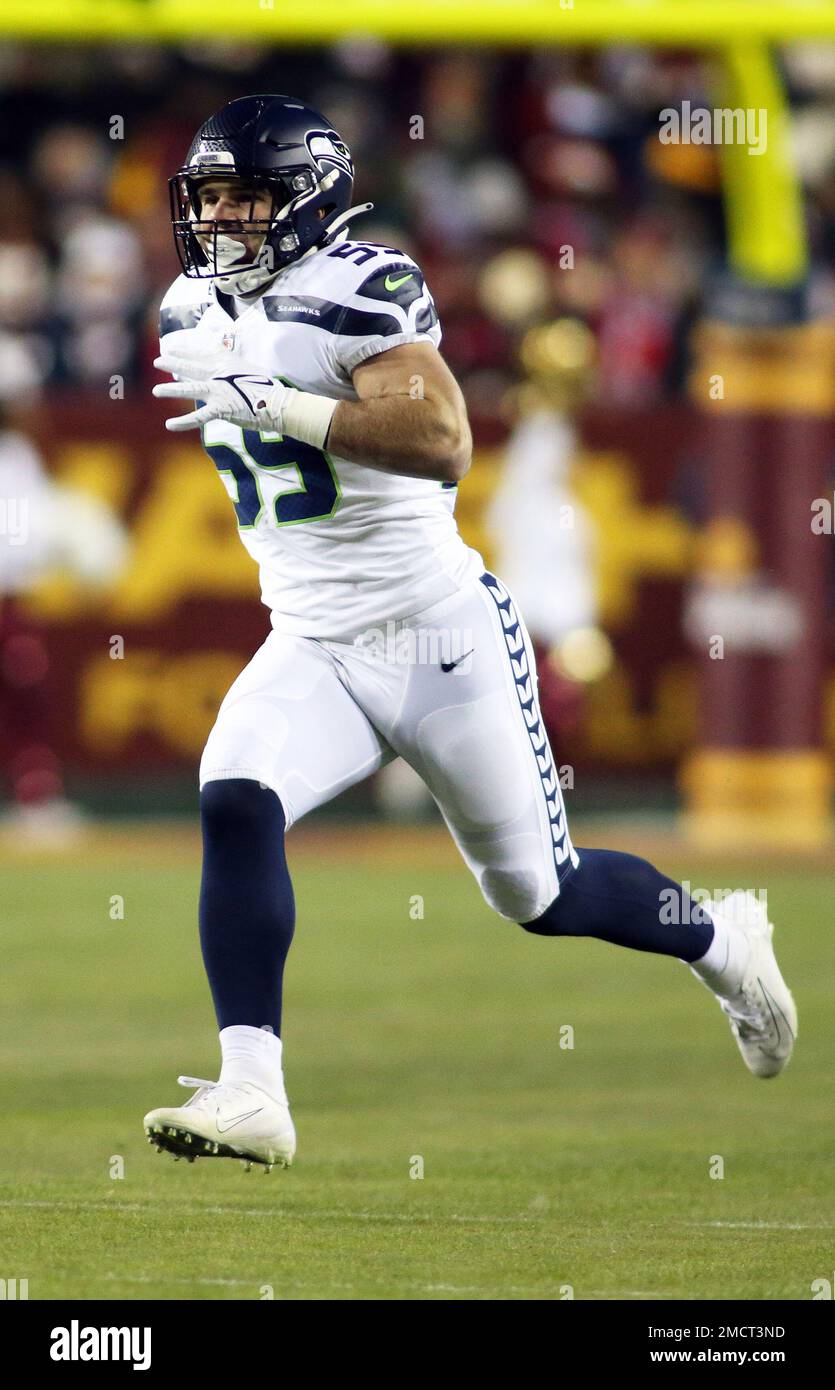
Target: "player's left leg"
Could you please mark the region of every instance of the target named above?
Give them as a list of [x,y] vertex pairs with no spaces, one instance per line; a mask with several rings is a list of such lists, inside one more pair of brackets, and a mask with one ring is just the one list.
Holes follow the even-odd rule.
[[[458,649],[472,648],[472,657],[444,671],[442,663],[414,665],[396,725],[385,733],[393,746],[416,767],[436,797],[451,830],[488,903],[503,916],[537,935],[588,936],[633,949],[668,955],[686,962],[720,999],[749,1068],[762,1077],[776,1074],[788,1060],[796,1033],[796,1012],[773,955],[770,924],[759,904],[738,901],[704,909],[682,887],[637,856],[607,850],[577,850],[571,845],[558,777],[539,712],[532,646],[511,596],[496,577],[487,574],[457,608],[445,611],[442,622],[458,629]],[[461,628],[471,635],[462,643]]]

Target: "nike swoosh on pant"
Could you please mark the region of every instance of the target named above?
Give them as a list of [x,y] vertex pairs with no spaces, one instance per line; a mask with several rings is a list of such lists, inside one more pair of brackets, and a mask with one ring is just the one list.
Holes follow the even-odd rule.
[[473,654],[474,649],[451,662],[440,662],[440,669],[447,674],[449,672],[458,666],[471,655]]

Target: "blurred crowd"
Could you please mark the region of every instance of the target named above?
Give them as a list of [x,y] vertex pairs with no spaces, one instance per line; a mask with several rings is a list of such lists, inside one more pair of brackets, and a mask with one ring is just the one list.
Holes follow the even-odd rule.
[[[166,179],[182,162],[197,125],[229,99],[253,91],[293,92],[324,111],[352,148],[357,169],[356,197],[376,204],[352,229],[355,237],[399,245],[419,258],[440,309],[445,351],[476,411],[491,412],[513,379],[519,335],[531,324],[569,314],[589,324],[597,339],[599,397],[616,404],[650,403],[683,390],[688,333],[706,283],[723,260],[719,150],[694,144],[664,145],[658,140],[658,110],[683,102],[713,105],[708,59],[689,53],[616,46],[592,52],[402,51],[367,38],[325,49],[272,50],[236,43],[106,47],[7,46],[0,58],[0,366],[33,384],[101,385],[117,374],[137,388],[153,375],[158,302],[178,270],[170,234]],[[815,259],[814,293],[824,309],[835,303],[835,50],[809,46],[784,54]]]

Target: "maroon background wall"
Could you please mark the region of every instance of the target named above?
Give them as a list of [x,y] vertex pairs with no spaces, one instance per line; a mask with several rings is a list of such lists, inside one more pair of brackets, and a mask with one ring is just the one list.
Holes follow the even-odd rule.
[[[47,627],[51,656],[50,683],[56,746],[69,768],[97,774],[192,772],[223,691],[268,631],[268,613],[259,602],[255,569],[237,538],[231,504],[211,464],[193,439],[177,441],[163,431],[163,412],[144,398],[112,401],[102,393],[53,402],[53,423],[41,418],[36,432],[51,469],[59,478],[91,487],[108,497],[132,529],[133,551],[128,569],[111,591],[92,595],[65,581],[51,581],[28,606]],[[689,405],[676,404],[647,410],[596,410],[584,422],[575,486],[597,529],[602,620],[617,653],[615,669],[589,693],[582,728],[564,754],[586,770],[669,772],[694,740],[697,724],[696,666],[681,627],[684,585],[693,565],[695,530],[701,511],[700,425]],[[494,479],[501,440],[475,422],[478,456],[459,496],[458,515],[464,536],[492,560],[481,514]],[[113,637],[124,639],[124,658],[111,658]]]

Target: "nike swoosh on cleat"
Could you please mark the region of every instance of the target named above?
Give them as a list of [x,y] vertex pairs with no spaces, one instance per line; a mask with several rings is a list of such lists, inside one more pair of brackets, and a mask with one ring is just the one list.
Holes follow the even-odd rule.
[[258,1108],[227,1121],[221,1124],[220,1118],[216,1117],[216,1127],[220,1133],[228,1132],[231,1128],[256,1115],[262,1112],[263,1107]]
[[[758,976],[758,982],[770,1013],[777,1035],[776,1048],[781,1044],[781,1030],[777,1015],[783,1020],[790,1037],[794,1039],[794,1033],[784,1012],[770,994],[762,981]],[[761,1047],[760,1051],[767,1051]]]
[[385,289],[392,292],[414,275],[413,271],[395,280],[392,279],[391,276],[387,275],[385,281]]

